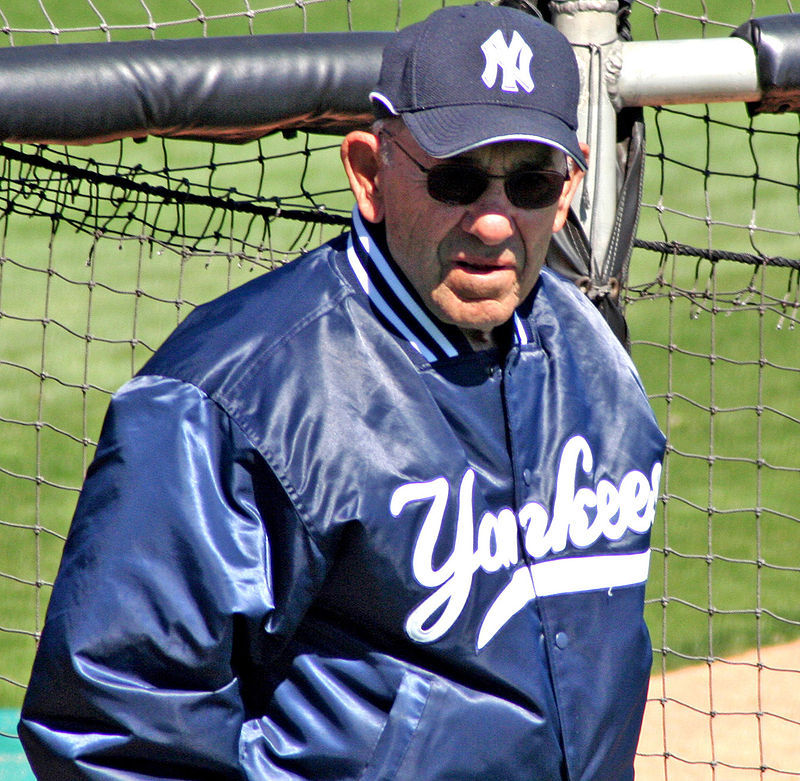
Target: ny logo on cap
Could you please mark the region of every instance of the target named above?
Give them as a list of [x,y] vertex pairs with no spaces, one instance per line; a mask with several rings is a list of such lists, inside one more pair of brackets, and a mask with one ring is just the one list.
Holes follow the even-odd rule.
[[503,74],[502,78],[501,89],[506,92],[518,92],[520,87],[530,93],[534,88],[534,83],[530,70],[533,54],[531,49],[518,32],[514,31],[509,45],[498,28],[481,46],[485,59],[485,68],[481,78],[488,88],[492,88],[496,82],[498,69],[502,69]]

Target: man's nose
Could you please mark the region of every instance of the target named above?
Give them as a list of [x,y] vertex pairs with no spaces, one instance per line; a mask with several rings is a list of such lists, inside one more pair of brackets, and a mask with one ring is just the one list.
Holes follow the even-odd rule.
[[516,228],[512,214],[513,208],[507,199],[501,181],[493,181],[487,189],[476,202],[467,207],[461,223],[462,229],[474,236],[487,246],[493,246],[501,244],[514,235]]

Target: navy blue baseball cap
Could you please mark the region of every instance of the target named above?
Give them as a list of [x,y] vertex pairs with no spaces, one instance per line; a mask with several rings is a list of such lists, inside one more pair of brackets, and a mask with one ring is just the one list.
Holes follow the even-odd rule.
[[427,19],[400,30],[385,47],[378,81],[370,96],[376,116],[400,116],[419,145],[432,157],[447,158],[493,142],[519,140],[543,143],[563,151],[585,170],[586,162],[577,139],[577,109],[580,87],[577,62],[568,40],[552,26],[533,15],[514,8],[481,2],[471,5],[445,7],[432,13]]

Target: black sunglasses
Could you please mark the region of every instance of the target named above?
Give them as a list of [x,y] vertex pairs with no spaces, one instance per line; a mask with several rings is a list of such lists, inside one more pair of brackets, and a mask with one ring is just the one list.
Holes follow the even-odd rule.
[[518,208],[529,210],[543,208],[551,205],[559,199],[565,181],[570,177],[564,172],[534,168],[522,168],[503,175],[490,174],[479,166],[463,161],[446,161],[427,168],[417,160],[386,130],[381,130],[382,134],[386,135],[427,178],[427,192],[434,200],[450,205],[467,205],[477,201],[489,185],[490,179],[503,179],[505,192],[510,203]]

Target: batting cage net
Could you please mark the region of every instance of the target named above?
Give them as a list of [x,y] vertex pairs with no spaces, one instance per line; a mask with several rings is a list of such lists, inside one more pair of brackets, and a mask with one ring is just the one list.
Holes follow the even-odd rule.
[[[800,189],[800,129],[796,112],[761,114],[736,101],[645,108],[646,149],[641,210],[630,263],[613,294],[627,321],[627,340],[669,442],[646,611],[654,648],[654,670],[636,774],[641,779],[739,779],[800,777],[800,510]],[[110,395],[143,364],[173,327],[197,305],[342,232],[352,205],[339,161],[337,115],[309,133],[300,107],[294,122],[271,124],[244,138],[226,131],[207,137],[189,122],[173,133],[90,132],[112,78],[99,66],[88,84],[74,85],[68,69],[55,75],[54,100],[75,91],[75,109],[59,134],[30,143],[7,116],[0,156],[0,730],[0,765],[28,779],[14,728],[67,530]],[[20,66],[0,67],[0,81],[22,91],[38,68],[52,68],[67,44],[133,45],[142,40],[250,38],[273,34],[390,31],[424,17],[443,0],[0,0],[0,48],[25,54]],[[618,4],[621,27],[636,41],[726,38],[749,19],[793,12],[792,2],[774,0],[669,0]],[[14,115],[49,117],[47,103]],[[245,98],[231,94],[232,111],[246,111]],[[374,55],[381,38],[364,40]],[[203,113],[200,101],[186,112]]]

